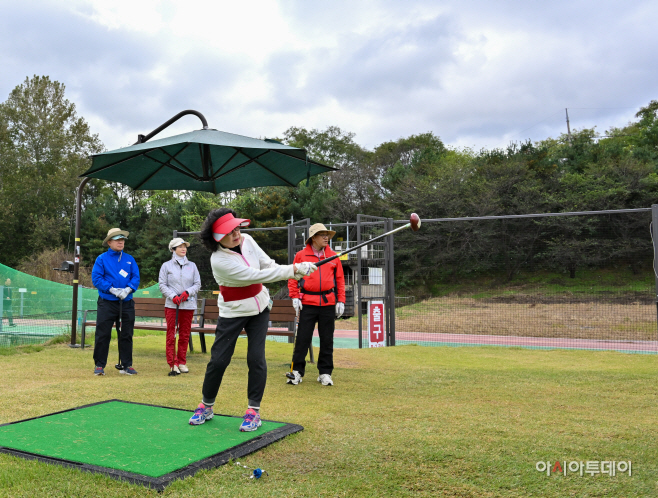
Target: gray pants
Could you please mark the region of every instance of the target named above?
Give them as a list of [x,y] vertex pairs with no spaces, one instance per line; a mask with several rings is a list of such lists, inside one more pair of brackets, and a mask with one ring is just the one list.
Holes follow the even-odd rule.
[[248,401],[250,406],[259,407],[262,399],[266,383],[267,373],[267,365],[265,357],[265,343],[269,321],[269,308],[257,315],[245,317],[231,318],[220,317],[216,329],[216,336],[211,351],[211,357],[207,366],[202,391],[204,404],[213,405],[225,372],[234,353],[236,342],[243,329],[246,331],[248,340],[247,360],[248,370]]

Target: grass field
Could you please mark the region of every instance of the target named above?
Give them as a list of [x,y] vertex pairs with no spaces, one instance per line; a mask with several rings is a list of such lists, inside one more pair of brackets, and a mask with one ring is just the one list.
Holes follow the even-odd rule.
[[[162,496],[204,497],[217,496],[429,496],[468,497],[646,497],[658,495],[658,455],[656,422],[658,358],[652,355],[625,355],[620,353],[506,348],[424,348],[412,346],[366,350],[336,350],[335,387],[320,387],[312,365],[301,386],[284,385],[291,345],[267,342],[269,379],[261,410],[264,418],[302,424],[306,429],[244,459],[246,466],[266,469],[270,476],[256,481],[243,476],[247,471],[231,464],[177,482],[165,490]],[[106,377],[93,377],[92,350],[73,350],[63,344],[28,346],[0,356],[0,384],[2,391],[0,424],[112,398],[190,409],[198,404],[207,355],[196,353],[189,356],[190,374],[168,378],[163,335],[141,335],[134,338],[136,377],[121,376],[111,367]],[[100,476],[0,455],[0,496],[121,497],[159,496],[155,492]],[[240,416],[246,407],[246,340],[240,340],[219,395],[216,412]],[[537,461],[632,461],[633,476],[547,475],[536,470]],[[195,448],[179,448],[172,439],[171,452],[193,452]],[[112,343],[110,365],[115,361],[117,343]],[[109,429],[113,420],[101,420]]]

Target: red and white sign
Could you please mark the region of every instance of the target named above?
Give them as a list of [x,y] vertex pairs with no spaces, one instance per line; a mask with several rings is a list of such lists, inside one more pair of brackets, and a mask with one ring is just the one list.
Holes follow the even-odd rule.
[[380,301],[369,301],[368,310],[369,347],[385,347],[384,307],[384,302]]

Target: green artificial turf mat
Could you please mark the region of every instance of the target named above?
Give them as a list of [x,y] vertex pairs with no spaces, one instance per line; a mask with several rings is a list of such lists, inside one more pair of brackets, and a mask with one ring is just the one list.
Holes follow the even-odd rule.
[[114,401],[90,406],[11,424],[0,426],[0,446],[39,455],[154,477],[159,477],[256,438],[285,425],[277,422],[264,421],[256,432],[239,432],[240,418],[216,415],[213,419],[199,426],[190,426],[188,421],[193,412],[161,407]]

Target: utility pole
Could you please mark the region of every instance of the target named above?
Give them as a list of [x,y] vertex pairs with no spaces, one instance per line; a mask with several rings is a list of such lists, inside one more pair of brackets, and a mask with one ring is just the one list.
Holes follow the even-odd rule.
[[572,141],[570,126],[568,113],[568,109],[566,108],[565,107],[566,119],[568,135],[568,140],[571,145]]

